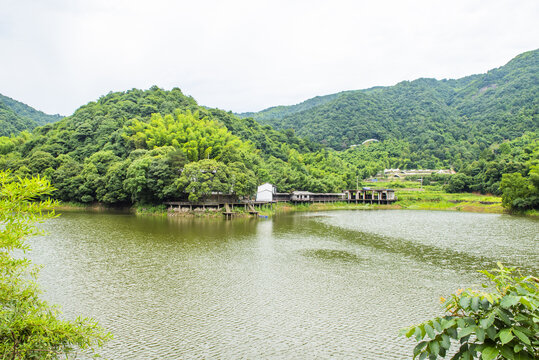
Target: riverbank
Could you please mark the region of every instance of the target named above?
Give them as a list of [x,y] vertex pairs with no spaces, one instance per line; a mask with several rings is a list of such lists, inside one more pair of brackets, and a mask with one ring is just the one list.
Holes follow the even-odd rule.
[[[397,191],[398,201],[390,205],[368,204],[359,204],[343,202],[327,203],[313,203],[295,204],[282,202],[257,208],[261,217],[269,217],[285,213],[300,212],[310,212],[340,210],[370,210],[397,209],[420,210],[434,210],[505,214],[510,214],[502,205],[501,198],[497,196],[471,193],[463,193],[453,194],[431,189],[402,189]],[[84,204],[68,202],[70,203],[61,203],[55,209],[59,211],[118,211],[147,216],[210,217],[218,218],[223,216],[221,210],[211,209],[176,212],[171,210],[165,205],[137,205],[130,207],[109,207],[102,204]],[[539,218],[539,210],[529,210],[525,212],[511,214],[516,215]],[[235,217],[246,217],[253,216],[243,209],[235,209]]]

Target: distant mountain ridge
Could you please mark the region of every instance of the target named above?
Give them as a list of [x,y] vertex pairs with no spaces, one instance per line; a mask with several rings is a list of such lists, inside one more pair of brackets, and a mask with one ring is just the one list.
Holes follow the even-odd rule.
[[253,112],[237,113],[236,115],[242,118],[253,117],[257,120],[268,120],[276,118],[281,118],[285,116],[310,109],[317,106],[322,105],[333,100],[347,91],[337,93],[328,95],[321,96],[317,96],[313,98],[307,100],[295,105],[285,106],[284,105],[278,106],[274,106],[263,110],[259,112]]
[[473,75],[458,79],[442,80],[421,78],[413,81],[404,81],[392,86],[349,91],[309,99],[297,105],[273,107],[256,113],[238,114],[243,117],[253,117],[256,121],[280,129],[294,129],[297,135],[328,145],[335,149],[341,150],[370,138],[382,140],[393,139],[405,140],[417,146],[417,150],[425,149],[435,151],[437,147],[460,143],[491,144],[518,137],[527,131],[538,131],[539,124],[539,50],[533,50],[519,55],[503,66],[489,71],[485,74]]
[[12,134],[16,134],[24,130],[31,130],[38,126],[40,126],[61,120],[64,117],[60,115],[50,115],[35,109],[23,103],[6,96],[0,94],[0,136],[8,136]]

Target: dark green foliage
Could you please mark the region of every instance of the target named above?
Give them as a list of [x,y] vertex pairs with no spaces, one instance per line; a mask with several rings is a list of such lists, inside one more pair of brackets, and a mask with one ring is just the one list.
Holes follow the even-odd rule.
[[446,191],[452,193],[465,192],[469,192],[472,180],[469,176],[468,176],[464,174],[460,173],[451,177],[446,187]]
[[380,140],[395,139],[404,140],[410,143],[412,151],[434,156],[441,161],[454,164],[460,161],[476,160],[484,149],[493,143],[499,143],[506,139],[513,139],[528,131],[537,131],[539,127],[539,49],[519,55],[505,66],[490,71],[486,74],[472,76],[456,80],[419,79],[411,82],[405,81],[394,86],[354,91],[337,94],[301,111],[295,111],[297,106],[267,109],[252,116],[264,124],[269,124],[279,129],[294,128],[298,135],[340,150],[372,138]]
[[4,104],[0,102],[0,128],[1,126],[0,134],[3,136],[8,136],[11,134],[16,134],[24,130],[29,130],[36,127],[37,125],[33,120],[19,116],[12,110]]
[[0,136],[8,136],[12,134],[17,134],[24,130],[31,130],[38,126],[53,122],[60,120],[63,117],[59,115],[48,115],[40,111],[34,109],[22,103],[0,94]]
[[340,92],[342,93],[333,94],[322,96],[317,96],[313,98],[307,100],[299,104],[294,105],[290,106],[274,106],[256,113],[252,112],[243,113],[237,114],[240,118],[246,118],[251,117],[260,122],[273,119],[280,118],[310,109],[315,107],[329,102],[346,92]]
[[[275,184],[279,191],[305,190],[316,192],[335,192],[356,187],[359,181],[373,176],[386,168],[417,169],[453,168],[460,174],[440,179],[424,178],[425,185],[432,180],[453,192],[472,191],[501,194],[502,175],[520,173],[528,191],[505,190],[513,207],[524,208],[536,207],[537,203],[531,195],[530,170],[539,160],[537,93],[538,50],[520,55],[505,66],[483,75],[476,75],[457,80],[420,79],[390,87],[382,87],[318,97],[292,107],[276,107],[254,115],[256,119],[274,124],[284,130],[275,130],[250,118],[241,119],[230,112],[198,106],[194,99],[184,95],[177,87],[167,92],[155,86],[145,91],[136,89],[108,94],[81,107],[71,116],[10,138],[0,136],[0,169],[10,169],[22,178],[36,173],[49,177],[58,189],[56,195],[59,199],[82,202],[102,202],[110,204],[157,203],[169,200],[199,199],[217,192],[242,196],[252,195],[256,185],[267,181]],[[210,163],[219,170],[218,176],[192,185],[183,173],[187,169],[204,174]],[[364,140],[371,138],[382,140],[361,144]],[[298,137],[294,128],[301,135],[311,140]]]
[[527,178],[523,176],[519,173],[503,174],[500,188],[502,192],[502,202],[505,207],[511,210],[523,210],[539,208],[539,165],[534,165],[530,170]]
[[[527,133],[522,136],[514,140],[497,145],[495,144],[482,152],[479,159],[462,166],[460,170],[461,174],[454,176],[448,184],[447,191],[451,192],[474,191],[485,193],[502,194],[503,188],[500,187],[504,174],[519,174],[527,176],[533,166],[539,164],[539,138],[537,133]],[[530,203],[528,207],[538,207]],[[504,204],[509,207],[509,202]]]
[[447,300],[443,299],[447,315],[435,318],[426,322],[402,330],[400,335],[412,336],[419,342],[413,350],[413,358],[426,359],[444,358],[453,345],[459,348],[450,359],[474,359],[479,358],[484,360],[503,359],[536,359],[539,355],[539,325],[537,321],[539,317],[539,279],[529,276],[516,275],[514,268],[505,268],[499,263],[499,268],[490,272],[481,271],[492,283],[483,288],[494,287],[496,292],[489,293],[470,289],[458,291]]
[[[111,93],[78,109],[73,115],[56,123],[37,128],[32,134],[24,133],[17,137],[0,139],[0,151],[6,155],[0,158],[0,168],[16,169],[16,174],[23,177],[33,174],[47,175],[58,189],[55,196],[61,200],[83,202],[101,202],[110,204],[157,203],[164,201],[191,198],[202,198],[214,192],[232,193],[238,196],[252,195],[260,181],[274,181],[283,185],[283,190],[298,189],[322,191],[339,190],[351,176],[340,175],[341,170],[328,166],[327,162],[341,161],[332,153],[321,151],[322,157],[313,152],[321,147],[296,137],[293,131],[280,132],[259,124],[251,119],[241,119],[224,111],[199,107],[192,98],[184,96],[178,88],[168,91],[153,87],[146,91],[135,89],[120,93]],[[212,184],[178,182],[184,171],[192,169],[199,171],[205,160],[217,161],[220,177],[211,180]],[[291,176],[283,182],[282,175],[285,171]]]

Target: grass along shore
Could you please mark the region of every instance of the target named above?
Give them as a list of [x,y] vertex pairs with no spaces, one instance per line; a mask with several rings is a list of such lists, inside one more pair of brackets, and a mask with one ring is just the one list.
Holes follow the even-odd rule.
[[[302,204],[280,203],[264,206],[257,208],[260,216],[272,216],[285,213],[298,212],[309,212],[339,210],[363,210],[386,209],[431,210],[456,211],[488,213],[510,213],[502,207],[501,198],[497,196],[472,193],[448,193],[438,189],[426,187],[422,189],[410,188],[396,189],[397,201],[390,205],[368,204],[359,204],[343,202],[327,203],[308,203]],[[141,204],[126,208],[108,207],[102,204],[85,204],[69,202],[70,203],[61,202],[55,210],[62,211],[105,211],[110,210],[130,212],[139,215],[202,217],[222,217],[222,211],[211,209],[182,212],[170,212],[166,205],[147,205]],[[235,208],[236,217],[247,217],[252,216],[242,208]],[[539,211],[534,210],[514,214],[534,217],[539,217]]]

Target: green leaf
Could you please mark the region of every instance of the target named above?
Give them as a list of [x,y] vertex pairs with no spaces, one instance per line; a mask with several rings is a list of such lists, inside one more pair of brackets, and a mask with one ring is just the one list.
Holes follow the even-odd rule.
[[523,333],[529,337],[532,337],[538,332],[530,331],[530,329],[520,326],[514,326],[514,330],[515,329]]
[[506,296],[501,300],[500,305],[504,308],[508,308],[518,303],[520,299],[520,297],[516,296]]
[[485,337],[486,334],[484,329],[480,327],[477,327],[476,330],[476,336],[479,341],[482,342],[484,341]]
[[514,352],[517,353],[521,351],[523,348],[524,350],[524,346],[521,344],[516,344],[514,347]]
[[499,350],[497,348],[493,347],[487,347],[482,350],[482,360],[491,360],[495,359],[498,354],[499,354]]
[[488,336],[491,340],[495,340],[497,336],[498,335],[495,327],[493,325],[486,330],[486,332]]
[[527,307],[527,308],[531,310],[533,309],[533,305],[531,303],[528,299],[527,297],[523,296],[520,298],[520,302]]
[[456,319],[454,318],[450,319],[452,320],[447,321],[443,320],[442,323],[442,329],[445,330],[455,325],[456,323]]
[[473,311],[478,311],[479,309],[479,301],[480,301],[479,297],[473,297],[471,301],[471,307]]
[[506,345],[502,347],[500,351],[501,354],[504,359],[515,359],[515,355],[517,355],[514,353],[512,348]]
[[471,300],[471,298],[467,296],[462,296],[459,302],[459,303],[462,308],[467,309],[469,307]]
[[523,333],[520,331],[516,329],[513,329],[513,334],[518,337],[521,341],[528,345],[531,345],[530,339]]
[[428,336],[432,339],[434,339],[436,335],[435,334],[433,329],[429,324],[425,324],[424,329]]
[[411,327],[407,330],[408,329],[402,329],[400,334],[402,337],[403,333],[407,338],[409,338],[413,335],[415,331],[415,327]]
[[451,347],[451,342],[449,336],[443,333],[442,338],[441,346],[447,350]]
[[432,355],[433,354],[439,354],[440,349],[440,345],[438,341],[431,341],[430,343],[429,341],[428,347]]
[[502,321],[506,324],[510,326],[511,326],[511,322],[509,317],[508,316],[504,311],[503,309],[497,307],[496,312]]
[[424,338],[422,337],[424,336],[419,326],[417,326],[414,331],[414,335],[416,339],[416,341],[419,341]]
[[484,343],[482,344],[471,344],[473,345],[469,348],[473,349],[473,351],[478,352],[480,352],[486,347],[488,346],[484,344]]
[[475,326],[469,326],[471,327],[466,327],[460,330],[458,336],[458,338],[462,338],[471,334],[475,332],[476,328]]
[[443,358],[444,357],[446,356],[446,349],[442,347],[440,347],[439,352],[439,356]]
[[455,327],[451,327],[446,330],[446,332],[450,337],[454,339],[458,339],[457,329]]
[[511,341],[514,337],[512,333],[512,329],[509,329],[508,328],[501,330],[498,334],[502,345],[503,345]]
[[522,314],[517,314],[514,318],[516,322],[524,323],[528,321],[529,319],[528,317]]
[[441,326],[439,322],[435,320],[433,320],[432,323],[435,330],[441,333],[443,331]]
[[488,310],[488,309],[490,305],[490,301],[489,303],[488,299],[484,298],[481,301],[481,305],[484,310]]
[[494,322],[495,317],[493,313],[492,313],[485,319],[481,319],[480,322],[480,326],[485,330],[492,326],[492,325]]
[[521,351],[517,353],[514,353],[513,358],[516,360],[537,360],[534,356],[533,358],[525,351]]
[[413,350],[413,354],[415,358],[422,350],[427,344],[427,342],[426,341],[422,341],[416,345]]

